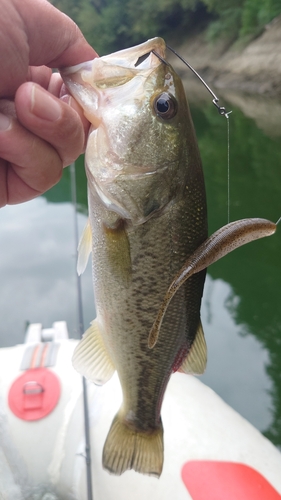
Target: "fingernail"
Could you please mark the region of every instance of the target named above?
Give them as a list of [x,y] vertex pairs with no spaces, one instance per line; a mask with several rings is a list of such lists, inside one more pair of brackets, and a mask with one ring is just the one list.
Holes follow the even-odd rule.
[[62,95],[64,96],[60,97],[60,100],[64,102],[70,106],[71,106],[73,100],[71,96],[68,94],[66,95]]
[[10,128],[11,124],[11,119],[7,116],[1,113],[0,114],[0,130],[3,131],[8,130]]
[[58,120],[61,116],[61,107],[54,97],[51,96],[48,92],[36,85],[33,85],[32,93],[31,98],[31,112],[40,118],[44,119],[48,121],[54,121]]

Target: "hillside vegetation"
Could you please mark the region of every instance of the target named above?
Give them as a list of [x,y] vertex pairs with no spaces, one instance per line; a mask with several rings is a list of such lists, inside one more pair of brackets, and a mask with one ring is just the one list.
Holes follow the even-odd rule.
[[281,13],[281,0],[152,0],[51,0],[56,7],[70,16],[78,25],[88,41],[97,51],[101,55],[142,42],[146,39],[156,36],[172,39],[176,36],[181,43],[188,34],[197,29],[206,28],[206,37],[210,42],[221,38],[228,39],[230,44],[236,40],[250,40],[262,33],[264,26]]

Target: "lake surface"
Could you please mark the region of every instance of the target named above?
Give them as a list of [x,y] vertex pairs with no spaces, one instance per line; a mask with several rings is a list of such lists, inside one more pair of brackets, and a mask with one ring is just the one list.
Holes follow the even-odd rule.
[[[277,234],[242,247],[209,268],[202,305],[202,320],[208,345],[208,364],[206,372],[201,379],[281,448],[281,223]],[[6,207],[0,211],[1,251],[0,268],[1,284],[0,307],[0,346],[10,346],[23,341],[27,323],[38,322],[49,328],[54,321],[67,320],[70,337],[78,337],[75,240],[74,233],[74,210],[71,200],[70,169],[65,169],[61,182],[42,197],[21,205]],[[277,221],[281,214],[281,106],[280,102],[223,92],[227,110],[232,109],[230,120],[230,220],[251,217],[262,217]],[[227,120],[218,114],[207,93],[204,97],[189,93],[187,82],[187,94],[191,96],[191,109],[203,162],[207,190],[210,233],[227,223],[228,212],[227,199]],[[86,183],[82,157],[76,164],[79,229],[81,232],[87,218]],[[82,278],[84,318],[85,326],[95,317],[94,299],[92,289],[91,268],[89,264]]]

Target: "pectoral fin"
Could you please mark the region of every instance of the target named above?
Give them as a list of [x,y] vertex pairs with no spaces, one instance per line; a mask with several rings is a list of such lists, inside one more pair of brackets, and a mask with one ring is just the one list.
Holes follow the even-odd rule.
[[184,360],[178,371],[188,374],[197,374],[199,375],[204,373],[206,367],[207,361],[207,348],[203,330],[202,325],[200,319],[199,323],[194,341],[188,354]]
[[72,361],[74,368],[86,378],[98,385],[102,385],[110,379],[114,372],[115,368],[104,344],[97,321],[95,319],[91,324],[90,328],[86,331],[76,348],[73,355]]
[[88,259],[90,254],[92,250],[92,235],[90,223],[90,220],[88,219],[87,223],[82,233],[80,241],[78,247],[78,252],[77,271],[78,275],[81,275],[84,271],[87,265]]

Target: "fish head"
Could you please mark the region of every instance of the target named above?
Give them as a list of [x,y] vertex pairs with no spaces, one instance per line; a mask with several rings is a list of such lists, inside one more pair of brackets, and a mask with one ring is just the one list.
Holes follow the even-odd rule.
[[117,213],[120,217],[130,220],[134,224],[141,224],[156,214],[160,213],[177,198],[183,185],[186,168],[183,158],[188,156],[187,150],[189,130],[193,128],[181,79],[164,59],[166,46],[162,38],[155,38],[139,45],[62,70],[62,77],[69,91],[82,107],[87,118],[91,124],[85,155],[87,177],[90,191],[95,194],[108,209]]

